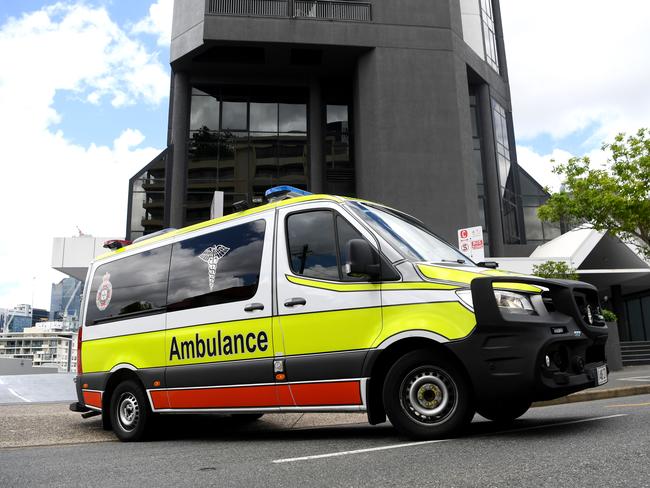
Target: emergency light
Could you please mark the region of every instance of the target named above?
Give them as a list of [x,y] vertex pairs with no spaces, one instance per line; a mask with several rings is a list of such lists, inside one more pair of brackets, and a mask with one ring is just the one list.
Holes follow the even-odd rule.
[[269,203],[270,203],[296,197],[312,195],[312,193],[307,191],[303,190],[287,185],[283,185],[268,189],[265,193],[265,197]]

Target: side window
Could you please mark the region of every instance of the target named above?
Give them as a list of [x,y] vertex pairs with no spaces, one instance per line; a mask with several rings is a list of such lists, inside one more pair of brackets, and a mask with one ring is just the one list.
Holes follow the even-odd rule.
[[86,317],[86,325],[90,326],[101,322],[126,318],[135,314],[163,312],[166,304],[167,282],[169,268],[171,245],[143,252],[99,266],[95,271],[92,281]]
[[287,219],[287,235],[291,268],[295,274],[310,277],[334,280],[339,280],[339,273],[334,226],[333,213],[329,210],[298,213],[290,215]]
[[182,241],[174,244],[172,252],[168,294],[168,311],[173,311],[251,299],[256,294],[259,281],[266,223],[264,219],[221,230]]
[[[348,261],[348,244],[351,239],[364,239],[362,235],[348,222],[344,218],[337,214],[336,218],[336,222],[341,265],[345,265]],[[342,272],[342,277],[343,281],[359,281],[360,277],[353,277],[349,276],[344,272]]]
[[342,265],[347,264],[347,244],[352,239],[363,239],[362,235],[341,216],[330,210],[321,210],[292,214],[287,219],[287,236],[291,269],[295,274],[315,278],[342,281],[359,281],[358,277],[347,276],[342,270]]

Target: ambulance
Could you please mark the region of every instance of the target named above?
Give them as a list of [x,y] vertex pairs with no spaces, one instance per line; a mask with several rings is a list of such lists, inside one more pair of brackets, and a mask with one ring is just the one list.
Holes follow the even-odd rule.
[[476,413],[492,421],[509,422],[523,415],[534,401],[549,400],[605,383],[608,375],[605,353],[607,333],[595,287],[583,282],[544,279],[500,271],[494,263],[474,263],[411,216],[386,206],[352,198],[312,194],[290,187],[277,187],[266,192],[269,203],[192,226],[141,238],[132,243],[108,243],[114,250],[96,259],[89,267],[78,341],[76,388],[78,400],[69,407],[87,417],[101,414],[102,424],[123,441],[143,440],[160,414],[215,413],[230,415],[239,422],[254,421],[266,413],[299,412],[366,412],[370,425],[390,421],[401,434],[421,440],[459,434]]

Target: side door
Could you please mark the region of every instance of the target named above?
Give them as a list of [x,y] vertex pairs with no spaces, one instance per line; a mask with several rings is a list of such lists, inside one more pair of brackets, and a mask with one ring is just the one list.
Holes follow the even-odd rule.
[[295,406],[302,407],[360,409],[364,406],[365,379],[361,378],[362,367],[368,350],[382,329],[382,319],[380,285],[361,278],[350,277],[342,270],[347,258],[347,242],[351,239],[366,239],[376,248],[369,233],[344,216],[337,204],[315,203],[279,209],[276,259],[277,299],[278,319],[275,324],[279,329],[277,336],[282,338],[282,344],[276,347],[276,358],[283,366]]
[[159,404],[156,410],[234,410],[276,407],[278,402],[273,373],[272,297],[271,282],[274,223],[274,211],[268,211],[201,230],[173,244],[172,248],[167,305],[167,325],[165,341],[166,367],[166,387],[156,393]]

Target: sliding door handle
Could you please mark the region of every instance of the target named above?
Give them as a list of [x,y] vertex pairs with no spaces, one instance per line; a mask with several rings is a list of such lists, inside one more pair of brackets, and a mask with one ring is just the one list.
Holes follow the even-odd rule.
[[264,305],[260,303],[252,303],[245,306],[244,310],[247,312],[251,312],[255,311],[260,310],[260,311],[264,309]]
[[284,305],[286,307],[292,307],[300,305],[304,306],[305,304],[306,306],[306,301],[304,298],[300,297],[295,297],[285,302]]

